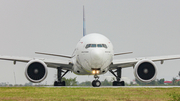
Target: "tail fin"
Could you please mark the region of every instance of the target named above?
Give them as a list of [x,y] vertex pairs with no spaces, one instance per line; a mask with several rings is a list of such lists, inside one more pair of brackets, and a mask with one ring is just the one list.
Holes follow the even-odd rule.
[[85,17],[84,6],[83,7],[83,36],[87,35],[86,34],[85,23]]

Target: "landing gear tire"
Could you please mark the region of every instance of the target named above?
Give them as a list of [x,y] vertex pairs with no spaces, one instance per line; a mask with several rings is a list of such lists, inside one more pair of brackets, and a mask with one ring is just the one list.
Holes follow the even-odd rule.
[[113,86],[125,86],[125,85],[124,81],[118,82],[119,81],[114,81],[113,84]]
[[55,81],[54,84],[54,86],[65,86],[65,81],[59,82],[60,81]]
[[95,87],[99,87],[101,84],[102,83],[98,80],[93,80],[92,82],[92,86]]

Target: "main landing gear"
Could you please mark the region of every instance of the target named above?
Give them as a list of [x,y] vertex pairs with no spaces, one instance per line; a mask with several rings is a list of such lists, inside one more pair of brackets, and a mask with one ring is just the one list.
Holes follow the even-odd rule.
[[114,72],[117,72],[117,76],[112,70],[108,70],[117,78],[115,79],[118,80],[113,82],[113,86],[125,86],[125,85],[124,81],[120,81],[121,77],[121,69],[123,68],[116,68],[118,69]]
[[96,73],[94,76],[95,80],[92,81],[92,86],[94,87],[98,87],[102,84],[101,83],[99,80],[98,81],[99,77]]
[[[57,68],[57,76],[58,80],[54,82],[54,86],[65,86],[65,81],[61,81],[62,77],[70,71],[68,69],[66,72],[62,71],[62,69],[61,68]],[[62,73],[62,72],[64,72],[63,76]]]

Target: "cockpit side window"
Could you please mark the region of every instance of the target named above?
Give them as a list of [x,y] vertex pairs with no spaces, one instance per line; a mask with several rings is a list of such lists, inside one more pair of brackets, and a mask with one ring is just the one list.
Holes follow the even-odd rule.
[[103,47],[106,48],[107,48],[107,45],[106,44],[102,44]]
[[91,45],[92,44],[87,44],[85,48],[89,48]]

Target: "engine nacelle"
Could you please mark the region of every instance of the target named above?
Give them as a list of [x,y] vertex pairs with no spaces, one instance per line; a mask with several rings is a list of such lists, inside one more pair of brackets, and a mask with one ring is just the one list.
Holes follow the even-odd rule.
[[139,80],[139,81],[148,83],[156,79],[157,71],[156,66],[153,61],[145,59],[143,60],[141,60],[137,62],[134,68],[134,74],[137,80]]
[[42,81],[46,78],[48,71],[47,70],[47,66],[42,60],[34,59],[36,60],[32,60],[28,62],[26,67],[25,74],[26,78],[30,81],[34,83],[38,83]]

